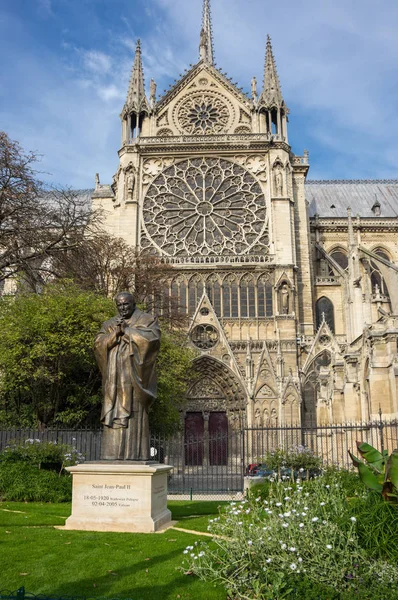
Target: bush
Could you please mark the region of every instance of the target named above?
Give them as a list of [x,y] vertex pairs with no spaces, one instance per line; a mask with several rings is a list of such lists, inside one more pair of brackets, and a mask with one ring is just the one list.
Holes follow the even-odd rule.
[[70,502],[72,497],[72,479],[69,474],[58,476],[55,472],[43,470],[25,462],[4,462],[0,464],[0,498],[2,501],[37,502]]
[[0,454],[0,465],[6,463],[23,463],[31,465],[37,468],[49,468],[61,472],[67,466],[72,466],[84,461],[84,456],[73,447],[66,444],[59,444],[56,442],[43,442],[39,439],[28,439],[23,443],[16,443],[8,445]]
[[287,450],[279,448],[268,452],[258,460],[262,466],[265,466],[272,471],[278,479],[287,479],[308,478],[320,474],[322,465],[322,459],[314,454],[312,450],[304,446],[293,446]]
[[[318,586],[322,598],[351,598],[358,594],[363,598],[381,599],[380,590],[386,589],[384,597],[393,599],[394,595],[388,596],[388,585],[398,586],[398,570],[395,564],[373,558],[362,548],[357,530],[357,519],[352,513],[353,505],[347,502],[345,490],[337,483],[326,483],[321,478],[298,485],[291,485],[281,482],[275,483],[264,488],[269,497],[253,496],[241,503],[234,502],[215,519],[211,520],[209,530],[216,535],[212,544],[204,543],[187,547],[188,568],[201,578],[224,584],[231,598],[258,600],[281,598],[316,598],[305,594],[298,597],[295,592],[305,587]],[[329,595],[328,588],[334,590],[333,595]]]

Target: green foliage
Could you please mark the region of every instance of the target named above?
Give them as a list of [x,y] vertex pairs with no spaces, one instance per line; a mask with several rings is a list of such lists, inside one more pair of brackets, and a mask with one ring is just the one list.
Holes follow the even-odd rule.
[[66,444],[59,444],[56,442],[43,442],[39,439],[34,439],[30,438],[21,444],[10,444],[5,449],[0,452],[0,464],[11,463],[24,463],[29,464],[38,468],[51,468],[50,465],[54,465],[54,468],[61,471],[64,467],[76,465],[85,460],[85,457],[75,448]]
[[316,456],[311,449],[301,445],[293,446],[287,450],[280,448],[267,452],[264,456],[259,459],[259,462],[275,472],[275,475],[282,476],[291,476],[293,470],[295,478],[305,478],[309,473],[313,474],[321,469],[322,463],[322,458]]
[[384,501],[380,494],[373,491],[368,491],[355,499],[353,506],[355,512],[358,516],[358,524],[357,529],[361,545],[371,557],[378,558],[386,558],[398,564],[398,505]]
[[16,425],[21,417],[30,413],[31,418],[43,424],[65,423],[77,425],[98,415],[100,400],[100,380],[92,349],[93,340],[102,322],[113,313],[112,301],[93,293],[81,291],[72,284],[49,285],[41,295],[31,294],[0,298],[0,400],[3,411]]
[[5,501],[44,502],[70,502],[72,490],[72,478],[68,475],[64,475],[60,476],[53,471],[39,469],[32,464],[20,462],[0,462],[0,500]]
[[[361,544],[361,538],[357,530],[359,515],[353,516],[353,502],[347,502],[346,492],[337,481],[328,483],[322,477],[299,485],[277,482],[264,487],[268,497],[252,495],[241,503],[232,502],[227,510],[221,511],[219,517],[210,521],[209,530],[215,535],[212,544],[204,543],[187,547],[185,551],[188,563],[183,566],[207,581],[223,582],[231,598],[258,600],[281,598],[335,598],[340,600],[355,597],[374,599],[395,597],[389,594],[389,586],[396,590],[398,583],[398,569],[395,561],[382,560],[378,557],[372,557]],[[304,593],[305,587],[318,589],[319,596]]]
[[366,462],[364,462],[355,456],[349,451],[349,453],[354,465],[358,470],[360,478],[367,487],[380,493],[386,501],[398,502],[398,450],[394,450],[392,454],[388,457],[388,451],[384,450],[380,453],[377,449],[366,443],[357,441],[357,448],[361,456]]
[[157,364],[158,388],[158,396],[150,414],[150,426],[152,432],[167,435],[174,433],[181,427],[180,411],[184,406],[187,389],[189,384],[192,366],[192,362],[196,354],[186,346],[186,335],[179,331],[172,331],[162,328],[161,346]]

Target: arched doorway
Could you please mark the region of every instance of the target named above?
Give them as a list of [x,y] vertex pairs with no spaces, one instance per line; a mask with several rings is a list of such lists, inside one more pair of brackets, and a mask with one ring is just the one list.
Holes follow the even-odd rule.
[[206,464],[211,466],[226,465],[231,452],[230,441],[233,431],[241,428],[246,421],[246,397],[243,388],[235,374],[224,364],[216,359],[207,356],[198,358],[194,363],[194,380],[188,392],[184,428],[185,454],[185,464],[189,466],[196,466]]

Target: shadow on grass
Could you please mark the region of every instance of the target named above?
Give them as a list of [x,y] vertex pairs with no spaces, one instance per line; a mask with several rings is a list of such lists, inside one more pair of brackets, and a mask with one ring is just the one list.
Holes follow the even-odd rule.
[[[181,550],[177,550],[154,557],[150,561],[144,560],[123,568],[117,568],[117,572],[109,572],[103,575],[84,578],[79,577],[51,590],[51,596],[75,596],[116,598],[134,600],[159,600],[177,598],[185,599],[222,600],[226,599],[226,593],[220,588],[215,588],[191,575],[182,573],[176,577],[175,573],[179,568],[174,566],[169,569],[162,568],[162,563],[170,561],[180,556],[182,561]],[[148,583],[143,583],[146,576]],[[84,564],[80,575],[84,572]]]

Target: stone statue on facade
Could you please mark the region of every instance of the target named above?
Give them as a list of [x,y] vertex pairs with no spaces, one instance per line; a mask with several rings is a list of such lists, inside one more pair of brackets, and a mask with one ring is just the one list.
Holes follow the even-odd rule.
[[257,94],[257,80],[255,76],[254,76],[251,81],[251,91],[253,100],[256,102],[258,97]]
[[135,184],[135,175],[133,171],[130,171],[127,176],[127,193],[129,198],[132,198],[133,196]]
[[289,286],[285,283],[283,283],[279,291],[280,299],[280,310],[281,314],[289,314],[289,310],[290,296]]
[[282,169],[280,165],[281,164],[277,164],[274,169],[274,177],[275,193],[277,197],[279,197],[283,196],[283,176]]
[[105,322],[95,340],[94,352],[102,375],[103,387],[103,402],[101,420],[104,426],[101,451],[101,460],[124,460],[145,461],[150,460],[150,446],[148,413],[156,397],[156,382],[155,363],[160,344],[160,330],[156,318],[136,308],[133,296],[128,292],[121,292],[116,298],[116,304],[119,315]]

